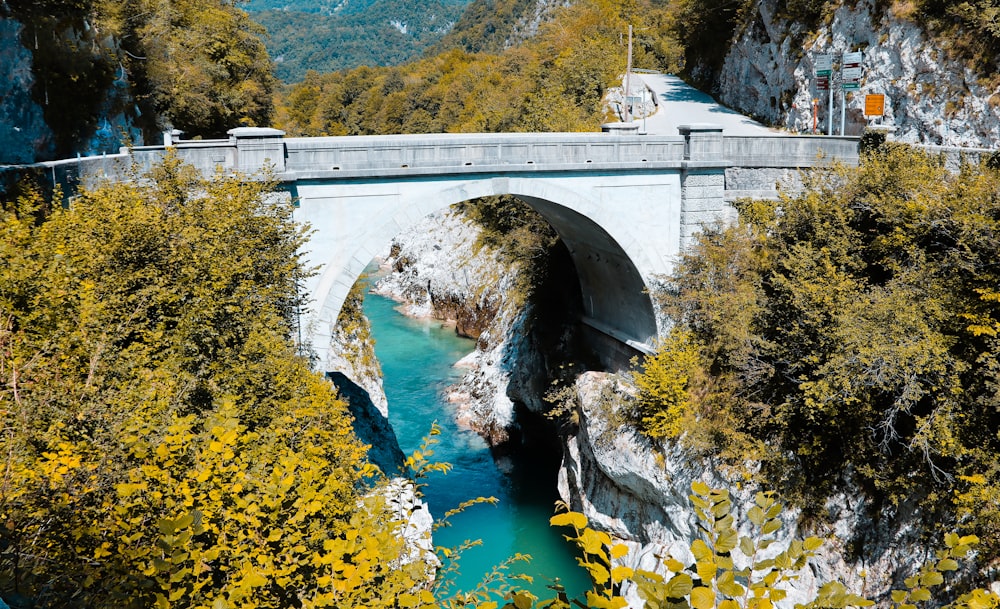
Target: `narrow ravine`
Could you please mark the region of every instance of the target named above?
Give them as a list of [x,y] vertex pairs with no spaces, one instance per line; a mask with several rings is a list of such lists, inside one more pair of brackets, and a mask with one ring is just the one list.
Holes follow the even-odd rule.
[[456,336],[454,330],[436,321],[407,318],[395,310],[397,303],[379,295],[367,294],[363,308],[371,323],[376,353],[382,367],[390,420],[405,454],[416,451],[436,420],[441,432],[433,459],[452,464],[453,470],[446,476],[433,474],[425,496],[436,519],[468,498],[493,496],[500,500],[497,506],[479,505],[452,519],[452,526],[435,531],[435,545],[453,547],[468,539],[482,539],[482,545],[466,551],[455,583],[458,590],[470,590],[496,565],[518,552],[534,557],[530,564],[521,564],[514,569],[536,578],[530,589],[542,599],[552,595],[545,587],[556,576],[573,597],[590,586],[585,572],[577,565],[573,549],[548,522],[557,499],[556,480],[560,457],[557,448],[546,447],[518,449],[497,463],[486,443],[475,433],[456,425],[453,407],[444,399],[444,390],[459,379],[462,371],[453,364],[475,347],[473,341]]

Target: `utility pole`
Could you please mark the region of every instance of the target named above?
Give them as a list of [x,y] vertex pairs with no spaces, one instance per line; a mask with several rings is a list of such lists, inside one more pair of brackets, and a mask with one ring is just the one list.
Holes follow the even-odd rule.
[[629,103],[630,89],[630,75],[632,63],[632,25],[628,25],[628,39],[627,62],[625,81],[624,101],[625,107],[624,122],[629,123],[631,122],[631,115]]

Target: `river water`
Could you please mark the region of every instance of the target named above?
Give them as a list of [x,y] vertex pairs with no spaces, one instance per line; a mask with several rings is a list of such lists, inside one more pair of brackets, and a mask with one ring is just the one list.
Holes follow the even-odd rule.
[[588,576],[576,563],[574,551],[557,530],[548,525],[557,498],[556,481],[559,456],[551,450],[520,451],[500,469],[485,442],[476,433],[458,426],[454,419],[454,406],[444,399],[444,390],[460,378],[462,371],[454,367],[455,362],[474,349],[474,341],[458,337],[452,328],[443,327],[439,321],[411,319],[395,311],[396,303],[376,294],[367,294],[363,308],[371,323],[376,353],[382,367],[390,420],[404,454],[416,451],[436,420],[441,430],[432,460],[450,463],[454,467],[447,475],[433,474],[424,493],[435,519],[467,499],[492,496],[500,500],[497,505],[476,505],[451,519],[451,526],[435,531],[435,546],[454,547],[469,539],[481,539],[482,545],[463,552],[453,590],[471,591],[486,573],[515,553],[531,554],[531,563],[519,563],[511,569],[535,577],[534,584],[526,587],[543,599],[553,596],[545,586],[557,577],[573,598],[589,588]]

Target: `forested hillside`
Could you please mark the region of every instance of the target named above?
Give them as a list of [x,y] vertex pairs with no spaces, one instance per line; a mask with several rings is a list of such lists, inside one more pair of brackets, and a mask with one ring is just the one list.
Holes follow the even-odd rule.
[[484,0],[470,3],[453,29],[435,47],[439,52],[452,48],[459,48],[469,52],[486,52],[497,53],[523,42],[536,32],[542,18],[547,16],[552,10],[565,4],[544,0]]
[[420,2],[402,2],[398,0],[384,0],[343,2],[333,5],[310,2],[274,2],[270,0],[256,0],[246,5],[253,19],[265,27],[268,33],[265,43],[273,60],[276,77],[285,82],[299,82],[309,69],[324,73],[363,65],[376,66],[392,66],[417,58],[449,31],[458,19],[469,0],[424,0]]
[[310,73],[303,82],[286,89],[280,97],[277,125],[292,134],[319,135],[420,132],[531,131],[595,131],[605,122],[603,97],[608,87],[617,83],[625,66],[627,48],[622,36],[630,20],[639,16],[646,35],[637,39],[634,52],[636,66],[676,70],[680,53],[673,36],[668,12],[656,2],[644,1],[626,5],[605,0],[585,0],[554,11],[551,20],[541,25],[537,35],[522,44],[497,53],[454,50],[396,68],[362,68],[325,75]]

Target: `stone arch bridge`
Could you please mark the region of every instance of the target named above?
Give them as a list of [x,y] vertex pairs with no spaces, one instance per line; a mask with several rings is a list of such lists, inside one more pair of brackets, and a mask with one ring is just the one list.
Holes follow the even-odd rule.
[[[463,134],[290,138],[274,128],[237,128],[224,140],[166,142],[184,160],[207,172],[222,168],[254,175],[269,166],[294,201],[296,218],[314,228],[305,258],[320,271],[309,283],[308,338],[324,368],[330,336],[348,292],[363,270],[400,232],[436,210],[477,197],[506,194],[516,196],[538,211],[560,235],[572,256],[583,299],[582,328],[606,367],[619,368],[637,353],[649,352],[657,334],[663,331],[648,293],[657,277],[670,272],[679,253],[702,224],[732,217],[731,200],[744,196],[775,198],[777,183],[797,184],[798,171],[826,165],[833,159],[849,164],[857,164],[857,139],[801,136],[727,137],[719,126],[699,124],[680,127],[678,136],[595,133]],[[125,149],[119,154],[43,164],[53,181],[69,186],[104,176],[118,176],[126,166],[149,167],[163,155],[166,145]]]

